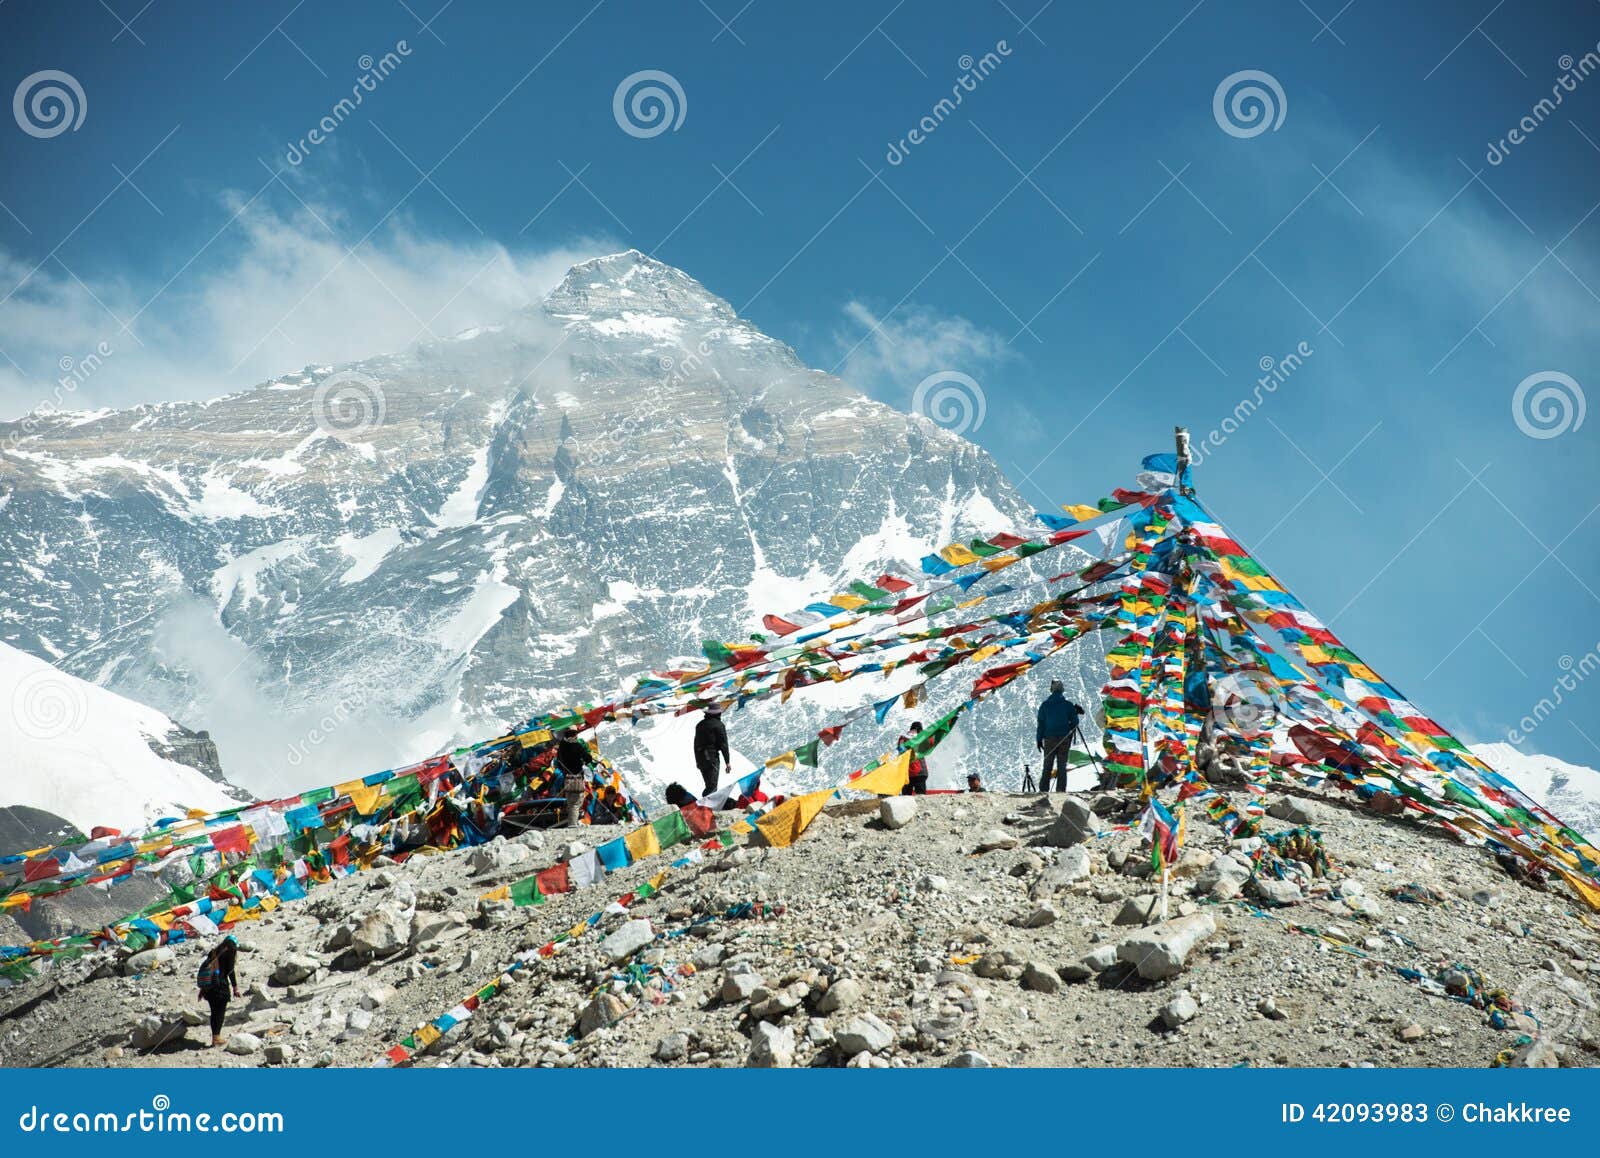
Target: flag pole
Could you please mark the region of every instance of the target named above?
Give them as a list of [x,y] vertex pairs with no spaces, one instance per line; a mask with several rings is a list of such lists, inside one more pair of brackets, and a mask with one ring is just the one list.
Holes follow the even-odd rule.
[[1185,483],[1184,478],[1191,464],[1190,436],[1187,428],[1177,425],[1174,429],[1176,448],[1176,459],[1178,487],[1180,494],[1187,496],[1192,495],[1192,488]]

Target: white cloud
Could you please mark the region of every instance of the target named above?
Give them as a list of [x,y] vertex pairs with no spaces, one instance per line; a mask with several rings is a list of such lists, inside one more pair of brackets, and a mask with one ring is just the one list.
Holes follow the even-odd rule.
[[[0,286],[16,287],[0,312],[0,418],[15,418],[45,403],[73,410],[218,396],[315,363],[338,363],[404,349],[416,341],[447,337],[471,326],[493,322],[544,297],[573,263],[617,247],[594,242],[515,252],[492,240],[455,241],[425,234],[399,215],[365,238],[336,211],[309,198],[285,211],[228,197],[224,206],[232,221],[187,270],[175,265],[150,280],[86,275],[81,282],[52,260],[36,268],[0,250]],[[83,366],[93,353],[100,363],[63,391],[58,380],[71,377],[62,360]]]
[[865,333],[840,334],[838,341],[845,355],[840,375],[852,384],[881,396],[892,403],[903,405],[919,381],[938,371],[955,371],[981,379],[984,371],[1014,357],[1003,336],[958,315],[942,314],[928,307],[912,306],[882,318],[861,302],[851,300],[843,311]]

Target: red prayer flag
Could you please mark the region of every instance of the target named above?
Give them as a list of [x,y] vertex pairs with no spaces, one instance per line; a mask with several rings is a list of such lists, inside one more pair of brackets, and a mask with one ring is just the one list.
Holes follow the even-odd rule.
[[569,862],[562,861],[538,874],[536,880],[540,892],[547,897],[570,891],[569,872]]
[[212,846],[217,852],[244,855],[249,850],[249,839],[243,824],[215,831],[211,835]]

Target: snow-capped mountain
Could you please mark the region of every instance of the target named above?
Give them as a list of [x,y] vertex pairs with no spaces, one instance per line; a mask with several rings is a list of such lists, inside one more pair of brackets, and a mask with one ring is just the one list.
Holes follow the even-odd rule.
[[[1034,525],[1031,510],[984,451],[922,417],[897,412],[801,362],[686,274],[631,251],[577,264],[544,302],[495,325],[344,367],[314,366],[226,398],[0,423],[0,639],[211,729],[232,778],[260,794],[287,791],[409,761],[566,703],[606,697],[644,671],[698,652],[702,640],[745,638],[765,611],[785,611],[957,539]],[[871,690],[844,684],[800,693],[779,713],[753,708],[729,721],[735,749],[756,762],[810,738],[832,710],[860,702]],[[650,782],[692,777],[686,719],[600,737]],[[985,775],[1017,772],[1031,746],[1031,689],[975,711],[974,724],[1007,740],[985,739]],[[882,752],[885,738],[849,730],[821,775]],[[933,767],[951,777],[965,741],[958,736]],[[1086,704],[1088,691],[1063,659],[1060,672]]]
[[1486,743],[1473,746],[1474,753],[1569,825],[1593,841],[1600,841],[1600,771],[1545,755],[1525,754],[1507,743]]
[[223,781],[216,765],[216,752],[208,737],[182,728],[162,713],[73,676],[5,644],[0,644],[0,853],[11,853],[61,838],[65,825],[86,834],[98,824],[132,831],[163,816],[182,816],[188,808],[223,809],[248,798]]

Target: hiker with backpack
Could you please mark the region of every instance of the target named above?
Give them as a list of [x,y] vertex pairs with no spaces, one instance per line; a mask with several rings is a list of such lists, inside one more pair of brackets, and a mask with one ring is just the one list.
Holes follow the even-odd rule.
[[197,983],[200,998],[209,1005],[213,1046],[222,1046],[224,1042],[221,1031],[230,996],[237,998],[241,996],[236,973],[237,942],[233,935],[228,935],[208,952],[197,971]]
[[1040,791],[1047,794],[1051,791],[1053,772],[1060,792],[1066,792],[1072,739],[1078,730],[1083,711],[1082,707],[1064,698],[1064,684],[1058,679],[1051,682],[1049,696],[1040,704],[1037,717],[1036,744],[1044,759]]

